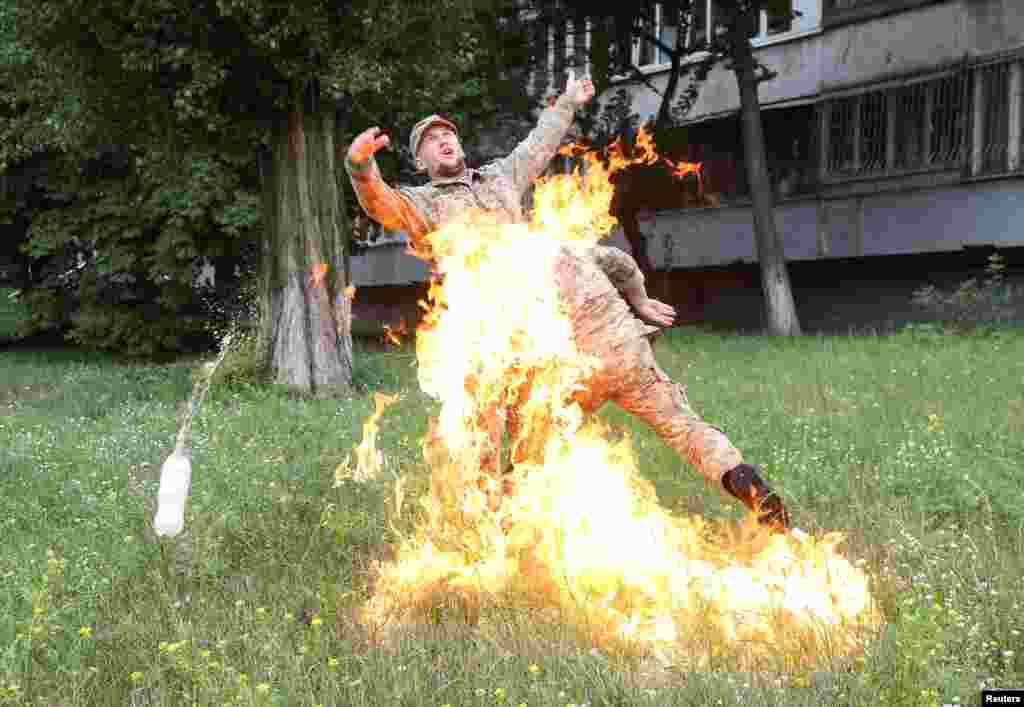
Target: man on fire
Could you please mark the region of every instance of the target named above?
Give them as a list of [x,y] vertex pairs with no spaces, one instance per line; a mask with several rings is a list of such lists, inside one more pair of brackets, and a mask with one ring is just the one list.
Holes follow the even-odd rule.
[[[790,528],[789,516],[778,495],[769,489],[755,466],[744,463],[741,455],[721,430],[706,423],[689,406],[684,387],[672,381],[657,364],[648,336],[674,321],[675,309],[647,296],[642,274],[632,257],[617,248],[595,245],[584,255],[567,251],[556,268],[556,286],[572,322],[573,335],[579,351],[599,358],[601,367],[588,384],[586,393],[579,401],[585,413],[593,412],[610,399],[648,424],[658,435],[713,483],[717,484],[757,514],[760,523],[782,533]],[[436,114],[423,119],[412,130],[409,144],[418,169],[429,174],[430,182],[424,186],[393,189],[382,180],[373,155],[390,141],[376,126],[356,136],[345,157],[345,166],[360,203],[369,216],[390,230],[404,230],[415,244],[468,208],[492,211],[511,222],[523,222],[521,198],[557,151],[574,118],[575,110],[594,96],[592,81],[570,78],[564,93],[540,115],[537,126],[509,155],[479,169],[467,168],[455,125]],[[489,431],[497,446],[501,437],[497,415]],[[513,449],[513,464],[522,460],[523,450]],[[509,427],[516,425],[515,410],[509,410]]]

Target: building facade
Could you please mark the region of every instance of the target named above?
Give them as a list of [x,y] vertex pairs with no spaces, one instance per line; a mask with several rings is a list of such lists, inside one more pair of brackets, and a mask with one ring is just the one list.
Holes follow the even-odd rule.
[[[792,0],[797,17],[762,15],[750,34],[756,57],[778,74],[758,88],[776,203],[775,215],[788,260],[796,272],[845,272],[829,296],[808,284],[815,278],[793,278],[799,311],[812,328],[827,328],[862,319],[853,308],[871,306],[873,273],[900,260],[905,282],[888,303],[873,302],[897,319],[913,318],[908,293],[927,280],[942,280],[938,262],[949,278],[985,260],[976,256],[958,266],[955,255],[994,247],[1015,254],[1024,242],[1024,3],[1018,0]],[[743,159],[737,84],[733,73],[717,64],[703,83],[687,119],[689,159],[704,163],[707,187],[722,195],[721,206],[706,209],[652,210],[640,220],[652,263],[665,279],[659,295],[678,305],[691,319],[721,319],[755,329],[761,321],[756,250]],[[401,254],[402,234],[394,234],[389,242],[352,260],[356,287],[397,286],[419,282],[427,275],[422,265]],[[655,115],[667,77],[667,59],[652,42],[633,45],[633,59],[652,87],[625,80],[642,121]],[[550,33],[550,85],[561,86],[576,44],[590,39],[569,24]],[[688,32],[715,32],[715,0],[701,0]],[[673,43],[678,28],[664,24],[658,6],[648,21],[656,36]],[[628,249],[618,232],[611,242]]]

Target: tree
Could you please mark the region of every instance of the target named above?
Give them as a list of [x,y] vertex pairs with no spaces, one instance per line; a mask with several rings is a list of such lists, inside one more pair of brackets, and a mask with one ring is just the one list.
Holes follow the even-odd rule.
[[127,144],[162,150],[174,160],[192,152],[216,151],[226,161],[241,165],[259,151],[264,238],[261,331],[262,347],[275,380],[306,391],[345,390],[351,382],[351,341],[346,256],[350,238],[345,178],[337,159],[352,120],[380,118],[364,107],[390,100],[394,115],[435,106],[433,86],[456,84],[486,53],[473,33],[480,3],[458,0],[416,5],[393,0],[283,4],[263,0],[165,0],[144,4],[110,0],[50,0],[17,5],[17,36],[48,71],[45,82],[52,100],[37,107],[37,116],[52,114],[61,95],[74,98],[65,122],[55,124],[56,139],[73,145]]
[[95,115],[87,112],[74,83],[40,53],[27,45],[19,29],[17,2],[2,0],[0,7],[0,172],[7,187],[0,196],[0,227],[5,243],[1,246],[32,273],[20,295],[33,316],[21,326],[22,334],[63,329],[67,338],[86,346],[105,348],[128,354],[151,356],[209,344],[210,316],[222,308],[210,289],[192,287],[199,267],[206,258],[225,266],[217,280],[217,299],[231,293],[233,267],[248,250],[259,225],[259,206],[252,197],[255,161],[251,156],[243,167],[212,150],[190,148],[185,155],[172,154],[161,146],[93,141]]
[[[781,241],[774,221],[773,200],[767,168],[757,86],[776,75],[754,58],[748,35],[763,9],[775,15],[792,14],[790,0],[714,0],[716,32],[710,43],[704,37],[687,44],[686,36],[697,36],[686,31],[694,15],[694,0],[672,0],[656,3],[651,0],[607,6],[579,0],[533,0],[529,10],[534,22],[541,26],[583,18],[592,24],[589,58],[598,92],[607,87],[611,73],[624,74],[662,94],[654,125],[659,141],[669,127],[681,123],[697,95],[698,88],[715,63],[722,61],[734,72],[740,92],[745,160],[751,189],[755,236],[761,270],[769,334],[798,336],[800,330]],[[651,268],[635,214],[649,190],[649,176],[641,169],[622,179],[619,216],[624,232],[642,268]],[[638,41],[649,42],[668,57],[671,65],[665,90],[660,92],[632,60],[631,46]],[[677,27],[675,41],[669,45],[653,33],[650,21],[656,4],[661,5],[663,21]],[[700,62],[685,61],[697,52],[707,52]],[[681,91],[681,80],[689,76],[691,80]],[[622,107],[613,103],[612,107],[623,115]]]
[[769,178],[758,94],[758,84],[774,77],[776,73],[755,60],[749,40],[748,28],[755,25],[761,9],[767,9],[777,15],[789,10],[789,3],[778,0],[719,0],[719,10],[723,15],[725,30],[711,45],[714,51],[728,57],[739,87],[745,160],[751,192],[755,236],[762,279],[769,333],[775,335],[801,335],[801,329],[795,306],[782,243],[774,216],[774,198]]

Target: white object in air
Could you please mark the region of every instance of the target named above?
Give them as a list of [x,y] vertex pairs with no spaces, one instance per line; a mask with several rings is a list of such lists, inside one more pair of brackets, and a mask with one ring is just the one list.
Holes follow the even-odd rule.
[[176,446],[175,450],[165,461],[161,470],[157,512],[153,523],[155,532],[159,536],[176,537],[184,528],[184,513],[190,487],[191,465],[188,452],[181,446]]

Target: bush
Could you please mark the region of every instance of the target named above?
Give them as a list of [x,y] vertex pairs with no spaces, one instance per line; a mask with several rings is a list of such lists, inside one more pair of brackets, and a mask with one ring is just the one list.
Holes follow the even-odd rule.
[[930,284],[913,292],[913,303],[947,322],[957,331],[969,331],[984,323],[1002,323],[1011,319],[1016,305],[1024,301],[1024,288],[1005,282],[1004,273],[1006,267],[1004,258],[998,253],[989,256],[985,279],[971,278],[964,281],[953,292],[945,292]]
[[0,343],[4,343],[22,338],[25,328],[31,317],[28,307],[21,297],[21,290],[9,288],[0,288]]
[[266,369],[257,346],[258,340],[258,332],[255,326],[237,324],[232,327],[231,340],[223,360],[213,376],[212,383],[216,385],[221,384],[257,384],[265,381],[266,375]]

